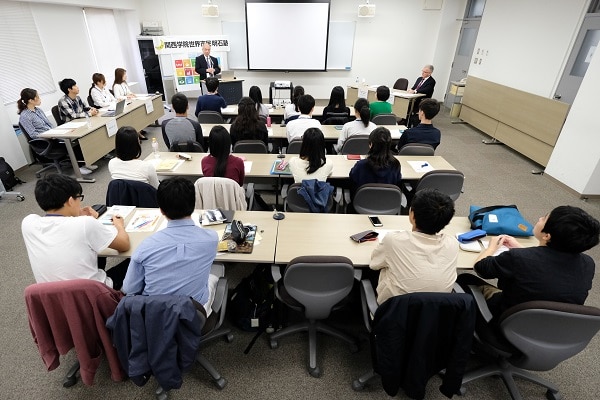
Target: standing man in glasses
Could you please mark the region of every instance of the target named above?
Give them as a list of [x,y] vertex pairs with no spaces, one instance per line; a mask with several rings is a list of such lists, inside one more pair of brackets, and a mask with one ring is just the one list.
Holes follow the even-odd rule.
[[211,45],[207,42],[205,42],[202,47],[203,55],[196,57],[195,64],[195,70],[199,75],[201,80],[204,80],[208,77],[214,77],[220,73],[221,69],[218,64],[218,59],[214,57],[210,56]]
[[60,174],[52,174],[38,180],[35,189],[36,201],[45,213],[44,215],[30,214],[22,220],[22,233],[35,279],[37,283],[77,279],[91,279],[99,281],[115,289],[120,289],[127,265],[124,263],[106,272],[98,267],[98,253],[108,247],[121,252],[129,250],[130,246],[129,235],[125,232],[123,217],[113,216],[111,227],[103,224],[97,220],[99,214],[89,206],[82,206],[83,197],[81,184],[71,177]]

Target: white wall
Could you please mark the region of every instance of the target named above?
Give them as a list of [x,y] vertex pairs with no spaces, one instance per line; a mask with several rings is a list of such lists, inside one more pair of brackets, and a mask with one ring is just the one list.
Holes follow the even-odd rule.
[[[393,85],[397,78],[406,77],[412,83],[419,75],[423,65],[435,62],[436,69],[434,75],[438,81],[434,98],[443,99],[460,25],[466,0],[444,2],[443,10],[422,10],[423,1],[376,0],[376,16],[372,18],[357,18],[358,3],[345,0],[332,0],[330,18],[335,21],[356,21],[352,70],[302,73],[283,73],[236,71],[237,78],[246,80],[244,87],[246,92],[252,84],[260,86],[264,97],[268,97],[268,83],[277,79],[290,80],[296,85],[301,85],[316,98],[328,98],[332,87],[338,85],[344,86],[355,82],[357,76],[366,79],[367,83]],[[179,0],[176,7],[166,0],[139,1],[137,9],[141,20],[161,20],[166,35],[222,34],[221,21],[243,21],[245,17],[244,0],[231,0],[218,2],[219,18],[202,18],[200,3],[194,0]],[[286,52],[294,49],[272,49],[284,57]],[[278,36],[302,33],[277,32]],[[441,50],[444,56],[438,57],[436,53]],[[264,44],[269,45],[267,37]]]
[[486,52],[480,65],[472,65],[468,74],[487,80],[548,98],[553,96],[566,59],[569,55],[571,47],[587,8],[588,0],[547,0],[542,2],[534,0],[486,0],[485,7],[476,43],[475,50],[481,49]]
[[597,51],[591,61],[584,79],[575,99],[554,150],[546,168],[546,173],[565,184],[579,193],[600,195],[600,120],[597,116],[598,112],[598,88],[600,88],[600,56]]

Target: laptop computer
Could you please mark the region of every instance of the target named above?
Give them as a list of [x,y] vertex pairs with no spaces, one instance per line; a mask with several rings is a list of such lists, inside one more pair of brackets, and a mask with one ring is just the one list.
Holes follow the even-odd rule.
[[220,79],[223,80],[233,80],[234,78],[234,71],[232,70],[222,70],[220,75],[221,75]]
[[109,111],[103,114],[102,113],[102,117],[115,117],[123,113],[125,108],[126,100],[125,99],[118,101],[116,104],[115,110],[113,111]]

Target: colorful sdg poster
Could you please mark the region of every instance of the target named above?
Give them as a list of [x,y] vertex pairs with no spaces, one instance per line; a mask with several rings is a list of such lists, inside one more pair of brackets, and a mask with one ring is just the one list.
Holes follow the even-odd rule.
[[196,55],[191,54],[186,56],[179,56],[174,58],[175,71],[177,78],[177,86],[195,85],[198,86],[200,82],[200,77],[195,71],[195,61]]

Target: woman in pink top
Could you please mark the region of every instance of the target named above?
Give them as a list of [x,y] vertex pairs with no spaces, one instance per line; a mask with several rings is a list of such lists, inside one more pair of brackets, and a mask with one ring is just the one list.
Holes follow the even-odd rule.
[[209,155],[203,158],[201,162],[203,175],[209,177],[223,177],[235,180],[241,187],[244,182],[245,173],[243,160],[230,154],[231,144],[231,138],[227,130],[221,126],[216,126],[211,129],[209,136]]

